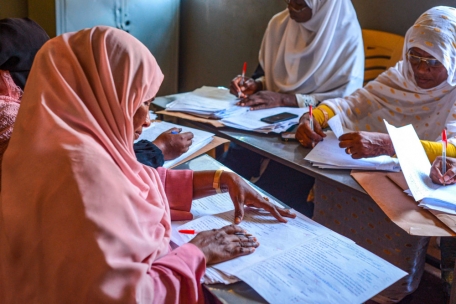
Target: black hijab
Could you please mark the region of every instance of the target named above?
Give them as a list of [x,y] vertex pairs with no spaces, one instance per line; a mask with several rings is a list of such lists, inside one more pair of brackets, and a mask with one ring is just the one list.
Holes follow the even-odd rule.
[[35,22],[27,18],[8,18],[0,20],[0,70],[8,70],[10,73],[16,85],[18,85],[23,90],[35,56],[37,52],[41,47],[49,38],[46,32]]

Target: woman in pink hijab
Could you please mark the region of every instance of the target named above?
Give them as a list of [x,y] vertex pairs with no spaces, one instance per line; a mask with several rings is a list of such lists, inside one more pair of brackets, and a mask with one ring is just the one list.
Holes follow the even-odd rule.
[[[2,303],[106,303],[152,303],[203,302],[200,281],[206,265],[220,262],[253,252],[258,245],[255,238],[235,235],[243,230],[233,225],[216,230],[199,233],[191,242],[171,251],[169,245],[171,229],[170,224],[171,218],[188,218],[192,198],[215,194],[213,186],[214,171],[193,172],[188,170],[176,171],[149,168],[137,162],[133,150],[133,141],[147,123],[147,110],[162,81],[163,76],[155,60],[146,47],[128,33],[108,27],[97,27],[57,37],[47,42],[38,53],[30,74],[9,147],[4,156],[3,180],[1,198],[1,231],[3,235],[0,250]],[[279,221],[286,221],[282,216],[294,217],[284,209],[276,208],[265,200],[233,173],[223,172],[220,178],[220,189],[231,194],[235,207],[235,223],[242,221],[243,205],[251,205],[269,210]]]

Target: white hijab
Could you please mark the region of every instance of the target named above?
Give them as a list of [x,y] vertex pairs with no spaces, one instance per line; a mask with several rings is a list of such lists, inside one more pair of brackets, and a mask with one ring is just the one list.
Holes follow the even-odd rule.
[[[448,131],[452,132],[456,131],[456,92],[455,88],[456,82],[456,9],[451,7],[439,6],[430,9],[420,16],[413,26],[406,33],[403,58],[406,58],[407,51],[413,47],[420,48],[433,56],[441,62],[448,71],[448,79],[436,87],[429,89],[423,89],[416,85],[411,66],[407,59],[399,62],[394,67],[383,73],[374,80],[345,99],[340,98],[329,100],[322,103],[331,107],[341,118],[345,127],[354,130],[374,131],[387,133],[383,119],[396,126],[413,125],[420,139],[427,140],[437,140],[443,129],[448,126]],[[456,143],[454,138],[449,142]]]
[[266,90],[277,92],[297,94],[312,94],[319,101],[331,98],[346,96],[362,86],[364,71],[364,55],[361,31],[354,8],[349,0],[306,0],[307,5],[312,9],[312,18],[304,23],[299,23],[291,19],[287,9],[279,13],[272,18],[265,33],[259,55],[259,61],[265,73]]

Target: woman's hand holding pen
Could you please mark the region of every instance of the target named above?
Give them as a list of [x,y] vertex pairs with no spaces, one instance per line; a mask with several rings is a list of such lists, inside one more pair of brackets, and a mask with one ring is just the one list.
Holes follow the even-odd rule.
[[182,131],[178,128],[173,128],[164,132],[157,137],[153,142],[162,152],[164,156],[164,160],[169,160],[174,159],[187,152],[192,142],[193,137],[193,133],[189,132],[179,133]]
[[303,147],[309,148],[313,148],[318,142],[322,141],[326,134],[322,130],[321,126],[317,120],[313,118],[313,132],[310,126],[310,117],[309,113],[305,113],[300,119],[298,128],[296,132],[296,138]]
[[437,184],[442,184],[448,185],[456,183],[456,158],[452,158],[446,157],[446,173],[442,175],[442,157],[438,156],[434,161],[432,165],[430,173],[430,177],[433,182]]
[[215,229],[208,231],[204,231],[200,232],[189,242],[198,247],[202,251],[205,256],[207,265],[215,264],[253,253],[259,245],[256,238],[248,234],[241,227],[234,225],[231,225],[220,228],[222,229]]
[[251,78],[246,78],[241,76],[243,75],[238,75],[238,76],[234,78],[231,82],[230,87],[230,93],[238,97],[239,98],[245,98],[261,90],[261,86],[262,86],[260,82],[257,82]]

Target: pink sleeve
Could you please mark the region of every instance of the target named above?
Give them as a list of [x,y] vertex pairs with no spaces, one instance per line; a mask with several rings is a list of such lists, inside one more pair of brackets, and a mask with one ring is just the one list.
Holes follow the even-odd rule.
[[[171,220],[190,220],[194,218],[190,212],[193,195],[193,170],[171,170],[160,167],[157,169],[166,194],[171,211]],[[179,188],[179,192],[175,190]]]
[[163,257],[155,261],[152,265],[150,272],[150,276],[153,281],[154,291],[154,303],[204,303],[204,298],[200,281],[205,272],[205,257],[201,250],[194,245],[187,243],[169,253]]

